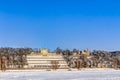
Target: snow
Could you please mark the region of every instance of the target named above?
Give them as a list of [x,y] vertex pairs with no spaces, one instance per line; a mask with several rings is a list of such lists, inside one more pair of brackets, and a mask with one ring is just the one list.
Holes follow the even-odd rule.
[[120,80],[120,70],[108,69],[84,69],[80,70],[74,70],[70,71],[64,70],[51,71],[39,70],[29,70],[23,71],[25,70],[8,71],[4,72],[0,72],[0,80]]

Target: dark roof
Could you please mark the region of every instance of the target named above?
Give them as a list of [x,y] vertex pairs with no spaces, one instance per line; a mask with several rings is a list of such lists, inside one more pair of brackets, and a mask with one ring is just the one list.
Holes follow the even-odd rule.
[[114,52],[109,52],[112,53],[120,53],[120,51],[112,51]]

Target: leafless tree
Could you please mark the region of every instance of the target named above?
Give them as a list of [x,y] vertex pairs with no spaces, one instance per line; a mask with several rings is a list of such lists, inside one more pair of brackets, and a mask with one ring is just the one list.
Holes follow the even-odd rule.
[[57,70],[59,67],[59,61],[55,60],[52,60],[51,63],[52,66],[51,66],[53,70]]

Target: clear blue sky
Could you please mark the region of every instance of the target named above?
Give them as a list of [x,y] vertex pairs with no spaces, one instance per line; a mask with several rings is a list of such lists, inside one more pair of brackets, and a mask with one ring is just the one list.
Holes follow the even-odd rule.
[[118,0],[0,0],[0,46],[7,47],[23,47],[44,48],[48,48],[54,50],[54,49],[59,46],[63,49],[69,48],[68,49],[78,48],[76,49],[83,49],[90,48],[91,50],[95,49],[106,50],[120,50],[120,1]]

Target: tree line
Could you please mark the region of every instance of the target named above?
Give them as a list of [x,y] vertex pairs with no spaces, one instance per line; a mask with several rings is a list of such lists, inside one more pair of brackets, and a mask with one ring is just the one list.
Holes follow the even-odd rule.
[[[57,48],[56,51],[57,54],[62,54],[64,57],[70,68],[76,68],[80,69],[81,68],[111,68],[120,69],[120,51],[109,52],[107,51],[97,50],[93,50],[92,53],[91,51],[89,56],[81,53],[83,52],[81,51],[76,49],[70,50],[69,49],[63,50],[59,48]],[[84,50],[84,52],[87,52],[87,50]]]
[[0,48],[0,69],[4,69],[3,70],[6,68],[13,68],[18,67],[19,68],[23,68],[23,66],[27,64],[26,58],[27,54],[29,54],[34,51],[33,50],[32,48],[13,48],[7,47],[9,48]]
[[[59,47],[53,52],[57,54],[62,54],[65,60],[70,68],[79,68],[77,69],[88,67],[90,68],[99,67],[119,68],[120,66],[120,51],[111,52],[105,51],[95,50],[91,52],[89,56],[85,55],[82,54],[82,51],[81,51],[77,49],[70,50],[68,49],[65,50],[61,49]],[[26,66],[27,64],[27,60],[26,58],[27,54],[31,54],[32,52],[35,53],[39,53],[39,49],[27,48],[13,48],[7,47],[9,48],[5,47],[7,48],[0,48],[0,69],[4,69],[3,70],[7,68],[10,69],[8,68],[13,68],[13,69],[17,67],[18,68],[23,68],[25,64]],[[85,50],[84,50],[85,52],[87,51]]]

